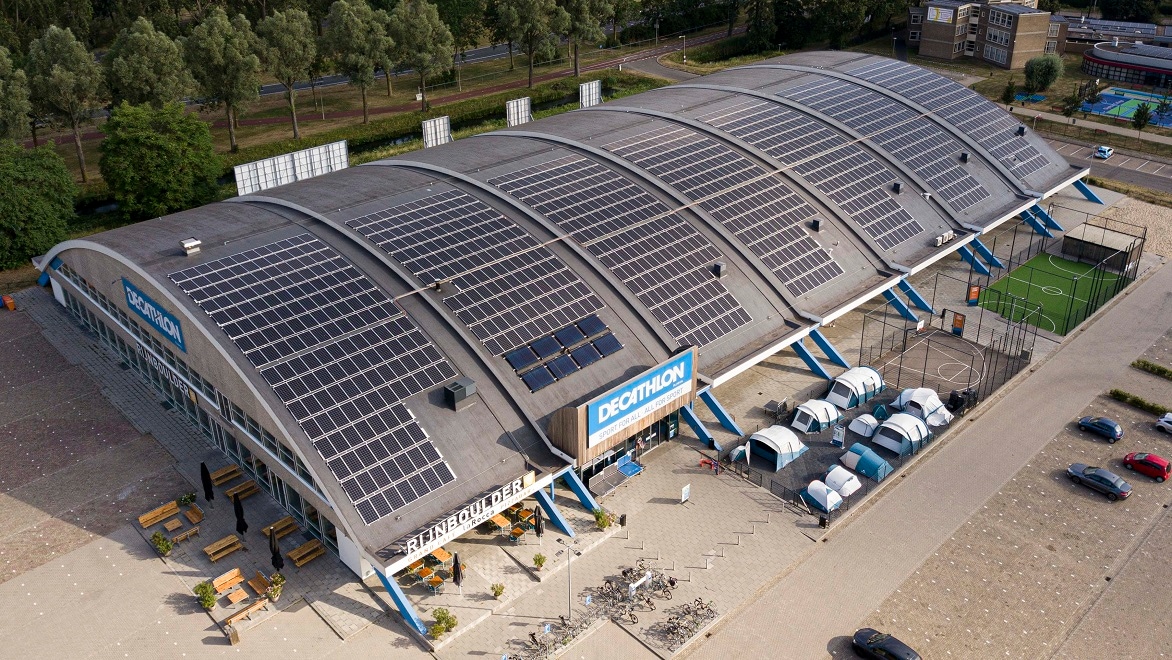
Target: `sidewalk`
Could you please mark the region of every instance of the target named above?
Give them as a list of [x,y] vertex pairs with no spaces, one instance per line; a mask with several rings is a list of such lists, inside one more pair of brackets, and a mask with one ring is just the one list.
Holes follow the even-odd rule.
[[[1145,132],[1139,132],[1127,125],[1105,124],[1076,117],[1068,118],[1062,115],[1033,109],[1012,104],[1009,108],[1011,112],[1028,125],[1031,118],[1036,117],[1061,124],[1071,125],[1074,119],[1074,125],[1095,130],[1139,139],[1143,141],[1161,144],[1172,145],[1172,137]],[[1081,125],[1076,121],[1082,121]]]

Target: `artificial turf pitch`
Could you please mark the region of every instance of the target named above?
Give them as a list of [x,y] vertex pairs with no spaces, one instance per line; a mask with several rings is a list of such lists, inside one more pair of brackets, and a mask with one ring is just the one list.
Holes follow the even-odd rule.
[[[1064,336],[1073,325],[1080,321],[1109,299],[1115,292],[1119,275],[1082,263],[1044,253],[1038,255],[982,291],[979,301],[980,306],[1003,315],[1015,322],[1023,320],[1043,330]],[[1033,306],[1021,304],[1020,299],[1024,299],[1041,307],[1040,312]]]

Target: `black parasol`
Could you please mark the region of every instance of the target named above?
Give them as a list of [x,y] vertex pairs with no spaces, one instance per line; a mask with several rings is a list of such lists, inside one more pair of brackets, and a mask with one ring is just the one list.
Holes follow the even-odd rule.
[[236,520],[236,531],[240,534],[245,534],[248,530],[248,524],[244,517],[244,510],[238,493],[233,496],[233,503]]
[[464,575],[458,552],[455,553],[453,558],[452,581],[455,583],[462,594],[462,587],[461,587]]
[[201,474],[201,481],[204,493],[205,501],[210,504],[214,498],[214,491],[210,473],[206,464],[201,462],[200,468]]
[[280,549],[276,533],[274,529],[270,529],[269,538],[270,551],[272,555],[271,560],[272,565],[275,571],[281,571],[283,568],[285,563]]
[[539,539],[544,535],[544,518],[542,509],[538,507],[535,507],[535,521],[534,530],[537,537]]

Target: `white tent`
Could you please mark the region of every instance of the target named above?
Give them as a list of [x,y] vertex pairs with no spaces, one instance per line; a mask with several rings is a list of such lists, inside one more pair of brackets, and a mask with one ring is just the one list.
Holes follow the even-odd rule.
[[869,438],[873,436],[880,423],[872,414],[861,414],[849,424],[849,430],[859,434],[864,437]]
[[930,439],[930,433],[925,423],[917,417],[906,413],[896,413],[881,424],[872,441],[902,456],[910,455],[918,452]]
[[925,421],[932,426],[942,426],[952,422],[953,414],[947,410],[934,390],[927,388],[904,389],[893,403],[894,406]]
[[815,507],[825,512],[833,511],[841,507],[842,503],[842,498],[839,494],[824,483],[818,480],[814,480],[807,487],[803,493],[805,500]]
[[847,497],[861,488],[861,484],[857,476],[842,466],[831,466],[824,478],[825,484],[838,493],[841,497]]
[[752,453],[775,461],[775,471],[778,471],[809,450],[790,429],[778,425],[774,425],[753,434],[747,443]]
[[837,377],[825,399],[841,409],[851,409],[869,400],[884,390],[885,386],[881,376],[876,370],[870,367],[863,366],[850,369]]
[[822,431],[841,420],[843,416],[839,410],[832,404],[826,401],[818,399],[813,399],[797,406],[791,427],[802,433],[817,433]]

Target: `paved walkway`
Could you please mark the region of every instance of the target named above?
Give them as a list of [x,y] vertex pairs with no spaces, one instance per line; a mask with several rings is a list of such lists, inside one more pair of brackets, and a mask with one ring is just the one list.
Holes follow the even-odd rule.
[[[1106,124],[1088,120],[1082,120],[1081,124],[1076,125],[1091,129],[1114,134],[1122,135],[1132,138],[1138,138],[1144,141],[1162,144],[1172,145],[1172,137],[1148,132],[1138,132],[1128,124]],[[1014,105],[1009,108],[1023,123],[1029,124],[1032,117],[1037,117],[1062,124],[1071,124],[1071,119],[1059,114],[1041,111],[1034,108]]]
[[849,633],[918,567],[962,523],[1034,456],[1037,451],[1111,382],[1141,353],[1172,325],[1172,268],[1161,267],[1114,303],[1097,322],[1082,329],[1033,374],[1000,394],[1001,399],[975,417],[966,418],[961,429],[925,461],[855,520],[829,536],[827,545],[756,600],[747,604],[694,653],[699,658],[768,657],[783,647],[787,658],[826,658],[829,639]]
[[699,77],[699,75],[677,69],[668,67],[660,63],[659,59],[663,55],[652,56],[625,64],[624,68],[641,72],[653,76],[666,79],[675,82],[680,82],[693,79]]

